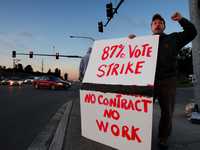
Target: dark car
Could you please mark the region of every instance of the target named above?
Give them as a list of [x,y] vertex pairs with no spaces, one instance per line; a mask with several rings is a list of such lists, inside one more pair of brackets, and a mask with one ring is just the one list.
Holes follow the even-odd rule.
[[46,88],[54,90],[57,89],[66,89],[70,87],[71,86],[71,82],[63,80],[61,78],[53,76],[43,76],[38,79],[33,81],[33,86],[37,89],[42,88]]
[[0,81],[0,85],[9,85],[8,79],[3,79],[5,80]]

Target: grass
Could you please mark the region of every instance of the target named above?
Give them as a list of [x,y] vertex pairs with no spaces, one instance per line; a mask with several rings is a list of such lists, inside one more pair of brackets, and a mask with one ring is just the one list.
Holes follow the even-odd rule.
[[177,86],[178,87],[193,87],[193,83],[189,80],[187,79],[177,79],[177,84],[176,82]]

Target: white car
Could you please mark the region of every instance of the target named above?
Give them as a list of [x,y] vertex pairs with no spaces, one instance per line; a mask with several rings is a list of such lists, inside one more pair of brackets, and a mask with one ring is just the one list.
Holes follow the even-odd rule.
[[23,83],[23,81],[21,80],[17,80],[12,79],[8,80],[8,85],[13,86],[17,85],[21,86]]

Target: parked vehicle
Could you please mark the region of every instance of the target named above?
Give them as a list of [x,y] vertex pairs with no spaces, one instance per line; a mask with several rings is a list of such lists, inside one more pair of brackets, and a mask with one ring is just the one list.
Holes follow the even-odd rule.
[[0,84],[3,85],[9,85],[8,79],[5,79],[1,81]]
[[197,82],[196,81],[195,75],[194,74],[190,74],[188,77],[188,80],[192,82],[193,83]]
[[53,76],[43,76],[38,79],[33,81],[33,84],[34,88],[38,89],[41,88],[46,88],[54,90],[57,89],[66,89],[70,87],[71,86],[71,82],[63,80],[61,78]]
[[28,77],[30,78],[26,78],[23,82],[25,84],[32,84],[34,80],[34,77]]
[[23,80],[19,78],[14,78],[16,77],[12,78],[7,81],[8,83],[8,85],[13,86],[21,86],[23,84]]

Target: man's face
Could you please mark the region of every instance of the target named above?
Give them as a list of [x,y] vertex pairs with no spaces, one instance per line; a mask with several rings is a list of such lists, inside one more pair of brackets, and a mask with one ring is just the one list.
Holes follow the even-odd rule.
[[151,29],[154,34],[158,34],[163,33],[163,32],[165,28],[164,22],[163,21],[159,19],[155,19],[151,24]]

